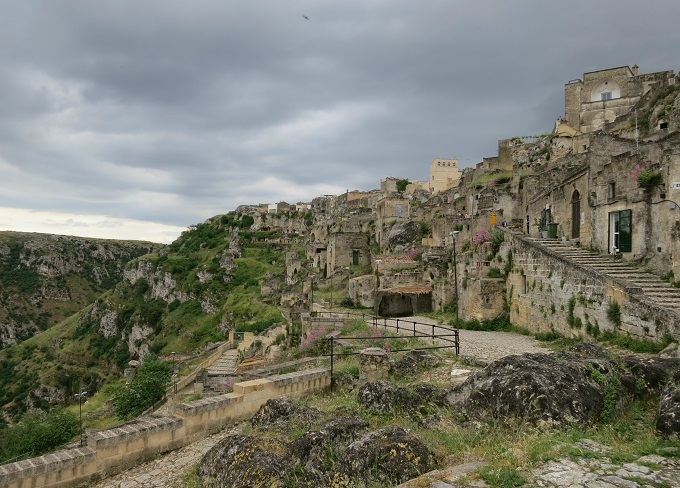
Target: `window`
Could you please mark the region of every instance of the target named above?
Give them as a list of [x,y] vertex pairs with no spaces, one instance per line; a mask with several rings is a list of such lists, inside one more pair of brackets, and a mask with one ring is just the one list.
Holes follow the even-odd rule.
[[602,101],[611,100],[612,98],[612,92],[610,91],[606,91],[608,92],[602,92],[601,95],[601,99]]
[[608,199],[613,201],[616,197],[616,186],[615,182],[609,182],[608,185]]
[[667,129],[668,127],[668,123],[666,122],[661,122],[659,125],[659,129]]
[[359,250],[353,250],[352,253],[352,264],[356,266],[357,265],[359,265]]

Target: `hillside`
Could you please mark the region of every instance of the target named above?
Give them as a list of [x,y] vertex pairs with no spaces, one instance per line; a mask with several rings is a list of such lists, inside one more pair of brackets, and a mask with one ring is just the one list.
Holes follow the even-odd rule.
[[145,242],[108,240],[32,233],[0,232],[0,348],[26,339],[62,321],[95,300],[98,295],[111,288],[122,279],[122,273],[125,263],[136,257],[160,249],[162,245]]
[[[278,308],[280,293],[271,294],[265,301],[260,295],[260,283],[265,279],[283,282],[284,256],[281,232],[248,230],[254,219],[232,213],[193,226],[172,244],[131,260],[120,273],[123,279],[114,287],[50,330],[0,351],[0,404],[8,421],[33,408],[46,409],[53,405],[71,402],[72,393],[80,387],[90,392],[96,392],[106,380],[120,379],[128,362],[150,352],[163,356],[171,352],[190,353],[203,348],[208,343],[223,340],[227,331],[231,329],[260,332],[275,323],[288,323]],[[73,310],[79,308],[97,292],[93,289],[90,295],[71,305]],[[68,260],[59,261],[65,270]],[[296,246],[289,242],[287,249]]]

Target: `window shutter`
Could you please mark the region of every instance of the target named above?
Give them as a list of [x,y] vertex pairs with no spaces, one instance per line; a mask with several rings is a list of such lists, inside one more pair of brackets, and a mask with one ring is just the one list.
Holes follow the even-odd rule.
[[632,252],[632,210],[623,210],[620,212],[619,229],[619,252]]

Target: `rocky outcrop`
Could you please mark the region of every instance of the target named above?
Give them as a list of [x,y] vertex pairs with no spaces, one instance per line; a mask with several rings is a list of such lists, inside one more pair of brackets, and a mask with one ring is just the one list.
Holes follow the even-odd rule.
[[667,437],[680,437],[680,373],[676,373],[673,379],[667,383],[662,392],[656,416],[656,429],[663,435]]
[[[264,432],[258,435],[231,435],[209,451],[200,463],[198,474],[205,487],[297,486],[326,487],[370,483],[388,486],[407,480],[437,467],[439,461],[433,451],[418,438],[401,427],[394,425],[370,432],[368,422],[353,415],[346,416],[338,411],[328,414],[333,417],[291,441]],[[268,401],[250,422],[260,430],[270,427],[280,428],[286,426],[288,434],[292,425],[303,421],[317,421],[321,412],[294,404],[287,398]]]
[[440,358],[434,354],[426,350],[413,350],[406,353],[402,358],[391,365],[390,373],[402,377],[411,377],[423,371],[434,367],[440,362]]
[[442,405],[444,401],[443,396],[443,391],[436,387],[431,385],[423,384],[407,387],[396,387],[391,383],[384,381],[368,382],[360,387],[358,393],[358,402],[362,407],[380,412],[398,411],[406,413],[419,415],[423,407],[429,405]]
[[471,418],[517,419],[544,426],[567,424],[589,424],[601,419],[611,418],[613,414],[637,395],[657,391],[663,386],[663,369],[667,372],[680,369],[680,360],[658,358],[640,359],[634,357],[618,358],[595,346],[581,345],[569,351],[550,354],[530,354],[507,357],[494,362],[483,370],[472,375],[462,384],[447,391],[445,395],[445,402]]
[[418,222],[408,221],[409,222],[397,223],[391,228],[387,237],[388,246],[394,253],[404,252],[405,250],[409,250],[418,245],[422,236],[421,231],[421,227]]
[[86,306],[101,293],[111,288],[121,280],[126,263],[137,257],[160,249],[163,245],[144,242],[119,241],[41,234],[0,232],[0,286],[5,292],[0,297],[0,348],[16,343],[52,326]]

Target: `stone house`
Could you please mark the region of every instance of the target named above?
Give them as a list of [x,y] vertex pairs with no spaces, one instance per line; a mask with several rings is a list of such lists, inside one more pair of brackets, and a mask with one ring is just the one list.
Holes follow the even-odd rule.
[[624,66],[583,73],[583,78],[570,81],[565,86],[565,118],[566,124],[582,133],[592,132],[603,128],[606,123],[611,122],[619,116],[627,114],[639,99],[653,88],[668,85],[673,85],[675,81],[675,74],[671,71],[663,71],[645,74],[639,74],[638,65],[632,67]]
[[449,159],[437,158],[431,161],[430,168],[429,191],[433,194],[444,191],[455,186],[457,186],[461,178],[461,173],[458,167],[458,160],[454,158]]
[[370,252],[368,238],[366,233],[356,232],[350,233],[335,233],[330,235],[328,241],[326,269],[326,276],[331,276],[335,270],[342,267],[357,266],[366,266],[370,264]]

